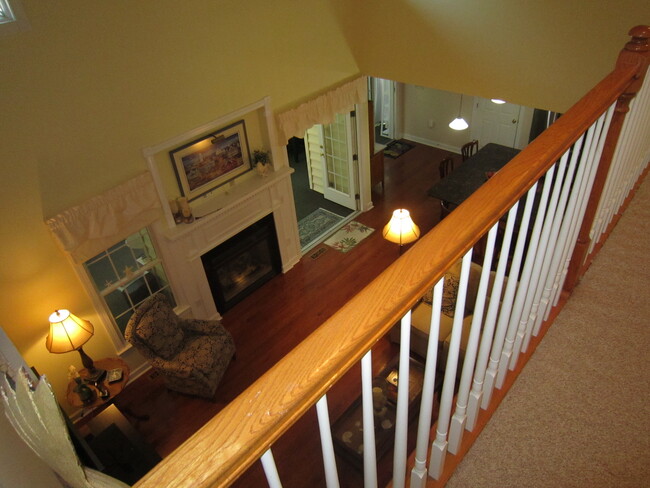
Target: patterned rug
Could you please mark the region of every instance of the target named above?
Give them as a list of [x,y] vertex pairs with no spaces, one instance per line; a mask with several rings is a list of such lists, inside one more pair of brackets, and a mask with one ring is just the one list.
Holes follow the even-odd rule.
[[384,155],[389,157],[395,159],[402,155],[414,147],[414,146],[408,143],[401,141],[393,141],[388,144],[384,150]]
[[301,248],[305,247],[309,244],[316,240],[324,234],[335,225],[343,219],[343,217],[322,208],[319,208],[298,222],[299,234]]
[[355,221],[352,221],[344,226],[331,237],[324,242],[326,244],[341,252],[346,253],[352,249],[375,230]]

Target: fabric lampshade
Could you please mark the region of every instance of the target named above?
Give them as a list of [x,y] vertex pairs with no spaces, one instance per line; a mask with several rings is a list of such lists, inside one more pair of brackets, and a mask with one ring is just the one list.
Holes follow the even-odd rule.
[[420,229],[413,221],[408,210],[404,209],[399,209],[394,211],[391,219],[388,224],[384,227],[382,234],[385,239],[391,242],[397,243],[401,245],[412,242],[418,239],[420,235]]
[[62,309],[56,311],[49,316],[50,328],[46,341],[46,346],[49,352],[54,353],[66,353],[80,348],[94,335],[94,327],[89,321],[81,319],[67,310]]

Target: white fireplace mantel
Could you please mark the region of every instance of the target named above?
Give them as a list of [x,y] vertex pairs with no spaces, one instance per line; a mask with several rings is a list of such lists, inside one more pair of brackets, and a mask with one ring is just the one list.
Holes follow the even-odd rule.
[[190,224],[179,224],[171,229],[160,222],[153,227],[159,249],[163,257],[172,287],[179,303],[190,306],[193,317],[211,319],[220,318],[220,314],[215,305],[201,259],[204,254],[269,214],[273,214],[282,263],[282,271],[286,272],[297,263],[301,255],[290,176],[293,171],[290,167],[285,167],[266,176],[248,180],[239,186],[235,185],[228,194],[197,208],[197,214],[203,215]]
[[[153,230],[159,250],[163,257],[170,282],[179,306],[190,308],[192,317],[206,319],[221,318],[215,305],[201,260],[201,256],[267,215],[273,214],[283,271],[288,271],[301,258],[301,253],[291,181],[292,168],[288,164],[286,149],[279,145],[275,127],[275,120],[270,107],[270,98],[266,98],[153,146],[142,149],[158,192],[165,219],[156,223]],[[260,126],[271,152],[273,170],[264,176],[249,172],[224,185],[212,194],[191,201],[191,207],[195,220],[191,223],[175,224],[168,200],[176,196],[167,194],[156,161],[156,157],[200,136],[255,113],[261,122]]]

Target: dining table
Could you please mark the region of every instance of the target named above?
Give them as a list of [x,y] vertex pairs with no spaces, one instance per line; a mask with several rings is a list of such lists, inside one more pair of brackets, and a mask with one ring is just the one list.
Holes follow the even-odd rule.
[[445,177],[432,186],[427,192],[429,196],[442,200],[454,206],[458,206],[479,188],[493,174],[502,168],[521,151],[518,149],[494,143],[488,143]]

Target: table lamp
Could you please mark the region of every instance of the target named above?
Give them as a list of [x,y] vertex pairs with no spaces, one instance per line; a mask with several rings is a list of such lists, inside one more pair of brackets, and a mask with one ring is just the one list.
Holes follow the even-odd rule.
[[398,209],[393,212],[392,218],[384,228],[382,234],[385,239],[391,242],[398,243],[400,247],[400,255],[402,252],[402,248],[403,244],[411,243],[418,239],[420,235],[420,229],[413,221],[408,210],[404,209]]
[[89,321],[81,319],[65,309],[57,310],[49,316],[50,328],[46,341],[46,346],[49,352],[58,354],[65,353],[75,350],[79,352],[84,367],[88,373],[87,379],[92,382],[96,382],[105,374],[105,370],[101,369],[95,368],[93,361],[83,350],[82,346],[94,335],[94,327]]

